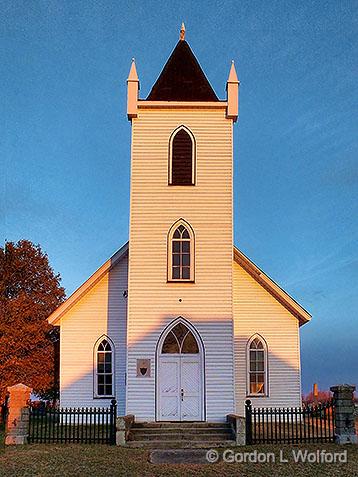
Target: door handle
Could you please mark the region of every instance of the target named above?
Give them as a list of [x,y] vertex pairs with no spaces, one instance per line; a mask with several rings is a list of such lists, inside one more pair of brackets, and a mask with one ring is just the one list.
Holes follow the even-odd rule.
[[181,389],[181,399],[183,402],[184,395],[184,391],[185,390]]

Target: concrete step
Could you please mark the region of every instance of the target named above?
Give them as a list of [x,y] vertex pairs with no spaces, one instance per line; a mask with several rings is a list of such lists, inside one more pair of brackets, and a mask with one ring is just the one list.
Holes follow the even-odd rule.
[[225,426],[226,427],[220,426],[222,427],[209,427],[189,428],[167,427],[162,428],[156,427],[132,427],[130,432],[137,435],[142,434],[157,434],[161,433],[172,434],[180,434],[184,433],[188,435],[192,435],[206,433],[218,434],[223,433],[232,433],[231,427]]
[[206,441],[214,441],[229,440],[233,437],[230,432],[212,433],[189,434],[185,433],[169,433],[163,432],[155,434],[143,432],[138,432],[130,434],[130,441],[146,441],[150,440],[155,441],[180,441],[182,440],[191,442]]
[[145,440],[141,441],[128,441],[126,446],[130,447],[139,448],[162,449],[189,448],[197,448],[208,449],[220,447],[231,447],[236,445],[236,442],[233,440],[221,440],[217,441],[213,440],[207,441],[200,441],[174,440],[166,441],[154,440]]
[[209,448],[231,446],[235,445],[234,436],[230,425],[224,422],[220,423],[196,422],[149,422],[141,423],[135,422],[130,431],[130,440],[126,443],[130,447],[141,447],[154,449],[191,448]]
[[198,422],[135,422],[133,426],[134,429],[145,428],[173,428],[182,429],[191,428],[191,429],[207,427],[214,428],[230,427],[230,425],[224,422],[222,423]]

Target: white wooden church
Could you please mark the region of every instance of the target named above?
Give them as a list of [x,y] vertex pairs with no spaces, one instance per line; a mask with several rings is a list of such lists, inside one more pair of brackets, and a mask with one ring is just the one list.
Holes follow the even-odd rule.
[[183,27],[179,41],[146,99],[139,99],[139,82],[134,61],[128,79],[128,117],[131,122],[131,183],[129,240],[62,304],[49,318],[49,322],[60,327],[60,402],[62,406],[107,406],[114,397],[118,401],[118,415],[133,414],[138,422],[171,421],[194,421],[223,422],[230,413],[243,414],[245,399],[250,398],[254,406],[301,406],[299,328],[312,318],[301,306],[240,251],[233,243],[233,127],[238,117],[238,97],[239,83],[233,63],[226,86],[227,99],[219,100],[184,37],[186,32]]

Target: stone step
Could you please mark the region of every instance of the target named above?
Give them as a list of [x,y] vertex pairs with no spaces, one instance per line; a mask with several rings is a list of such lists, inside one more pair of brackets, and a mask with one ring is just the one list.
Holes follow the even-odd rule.
[[214,433],[186,434],[188,433],[167,433],[163,432],[155,434],[143,432],[138,433],[132,433],[130,437],[130,441],[168,441],[166,442],[175,441],[187,441],[191,442],[206,441],[214,441],[229,440],[233,437],[230,432]]
[[141,441],[128,441],[126,444],[127,447],[143,448],[158,449],[164,449],[187,448],[195,448],[208,449],[220,447],[231,447],[236,445],[236,442],[233,440],[221,440],[217,441],[213,440],[207,441],[202,441],[174,440],[168,441],[158,440],[143,440]]
[[220,423],[198,422],[135,422],[132,428],[136,429],[143,428],[174,428],[181,429],[191,428],[191,429],[207,427],[214,428],[219,428],[226,427],[230,428],[229,424],[224,422]]
[[184,433],[188,435],[192,435],[206,433],[227,433],[232,434],[232,429],[226,425],[225,427],[221,426],[222,427],[209,427],[189,428],[167,427],[162,428],[156,427],[144,427],[146,428],[140,427],[141,428],[133,427],[131,429],[131,433],[136,434],[143,434],[141,433],[150,434],[157,434],[161,433],[180,434]]

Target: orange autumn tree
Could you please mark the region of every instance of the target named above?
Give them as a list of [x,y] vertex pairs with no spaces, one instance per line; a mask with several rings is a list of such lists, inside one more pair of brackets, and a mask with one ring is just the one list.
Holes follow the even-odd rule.
[[32,387],[36,393],[41,395],[52,391],[54,387],[54,346],[50,338],[52,327],[48,324],[46,319],[51,313],[65,298],[64,288],[60,286],[60,276],[55,274],[49,263],[47,255],[42,251],[40,246],[26,240],[22,240],[16,243],[7,242],[4,247],[0,247],[0,403],[4,398],[7,387],[21,382]]

